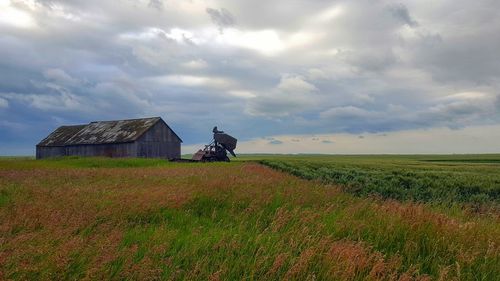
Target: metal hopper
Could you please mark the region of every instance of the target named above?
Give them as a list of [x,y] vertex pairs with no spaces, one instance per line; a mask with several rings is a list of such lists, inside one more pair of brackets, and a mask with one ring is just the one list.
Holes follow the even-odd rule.
[[225,161],[230,162],[229,158],[226,153],[229,152],[232,156],[236,157],[234,150],[237,144],[237,139],[223,132],[218,130],[216,126],[213,129],[213,140],[210,144],[206,145],[204,149],[201,149],[193,155],[192,160],[199,161],[209,162],[218,161]]

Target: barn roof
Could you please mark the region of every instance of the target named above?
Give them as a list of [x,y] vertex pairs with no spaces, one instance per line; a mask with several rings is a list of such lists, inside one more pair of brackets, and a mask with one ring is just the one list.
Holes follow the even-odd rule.
[[38,145],[45,146],[64,146],[71,137],[72,137],[87,125],[74,125],[72,126],[62,126],[58,128],[48,136],[39,143]]
[[[40,142],[37,146],[60,146],[86,144],[102,144],[119,143],[132,142],[138,139],[143,134],[160,120],[164,122],[160,117],[151,117],[153,118],[132,119],[126,120],[102,121],[92,122],[86,125],[66,126],[62,126],[57,129],[47,137]],[[182,143],[182,140],[174,133]]]

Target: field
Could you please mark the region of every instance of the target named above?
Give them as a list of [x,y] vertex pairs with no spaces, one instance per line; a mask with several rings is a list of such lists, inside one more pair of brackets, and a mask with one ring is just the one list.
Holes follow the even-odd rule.
[[457,203],[464,203],[469,206],[476,207],[498,207],[500,203],[500,157],[496,155],[424,156],[318,156],[314,157],[306,156],[278,156],[261,160],[261,163],[276,169],[288,172],[299,177],[311,180],[315,179],[327,183],[333,183],[342,185],[344,191],[360,196],[376,195],[387,198],[403,201],[413,201],[453,205]]
[[80,158],[37,161],[29,159],[0,158],[0,279],[35,280],[113,279],[218,280],[500,280],[500,212],[498,208],[500,184],[500,155],[459,156],[303,156],[253,155],[228,163],[168,163],[160,160]]

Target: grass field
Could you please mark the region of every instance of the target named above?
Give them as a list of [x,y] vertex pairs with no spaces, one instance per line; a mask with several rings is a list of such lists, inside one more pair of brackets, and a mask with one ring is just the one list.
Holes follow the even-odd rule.
[[448,156],[416,155],[414,156],[318,156],[314,157],[302,156],[277,156],[261,160],[261,163],[276,169],[288,172],[301,178],[319,180],[326,183],[333,183],[342,185],[344,191],[361,196],[377,195],[386,198],[407,201],[425,202],[452,205],[456,203],[464,203],[475,208],[496,207],[500,206],[500,155],[462,155]]
[[0,279],[33,280],[115,279],[220,280],[500,280],[500,216],[497,208],[500,171],[499,156],[288,156],[261,155],[243,157],[231,163],[169,163],[157,160],[80,158],[39,161],[28,159],[0,158]]

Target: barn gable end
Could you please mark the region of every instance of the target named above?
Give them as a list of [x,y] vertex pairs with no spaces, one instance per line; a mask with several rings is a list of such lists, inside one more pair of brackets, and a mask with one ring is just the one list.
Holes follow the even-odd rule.
[[176,158],[180,158],[181,149],[180,144],[182,141],[172,129],[162,120],[154,125],[141,136],[137,141],[137,153],[139,157],[144,157],[165,158],[169,159]]

